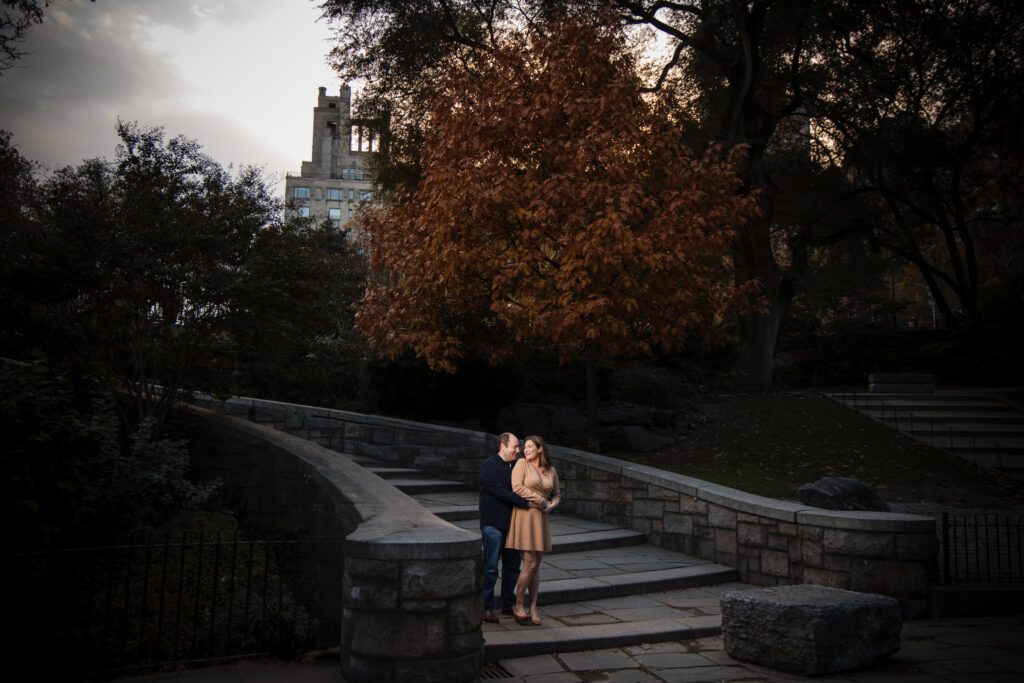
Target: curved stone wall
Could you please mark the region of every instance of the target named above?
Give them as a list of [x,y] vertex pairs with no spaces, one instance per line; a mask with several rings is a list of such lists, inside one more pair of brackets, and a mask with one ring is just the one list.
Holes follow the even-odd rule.
[[245,524],[272,536],[331,540],[315,543],[298,580],[301,601],[312,608],[321,626],[320,636],[341,639],[341,670],[346,681],[476,681],[483,661],[481,553],[478,537],[432,515],[406,495],[348,459],[309,440],[231,416],[195,407],[189,409],[197,421],[190,440],[193,475],[205,480],[219,477]]
[[[737,568],[743,581],[763,585],[810,583],[900,597],[909,617],[924,614],[929,580],[936,572],[937,542],[933,518],[893,513],[831,511],[757,496],[723,486],[582,451],[551,446],[551,455],[560,477],[564,511],[613,523],[647,534],[649,542]],[[338,451],[369,455],[396,466],[419,467],[442,477],[477,485],[480,463],[496,449],[496,437],[479,432],[335,410],[252,399],[232,399],[224,403],[206,398],[204,404],[280,429]]]

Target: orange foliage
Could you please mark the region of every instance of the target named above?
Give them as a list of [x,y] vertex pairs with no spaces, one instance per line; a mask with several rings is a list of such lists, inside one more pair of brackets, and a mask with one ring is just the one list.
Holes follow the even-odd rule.
[[361,219],[373,270],[389,275],[370,284],[357,314],[357,327],[387,356],[411,349],[438,368],[453,370],[455,360],[471,350],[498,353],[513,339],[555,343],[567,352],[591,346],[614,356],[674,350],[691,335],[712,343],[721,313],[751,299],[752,291],[733,288],[727,250],[737,228],[758,211],[752,197],[742,194],[733,155],[717,147],[698,157],[681,144],[665,105],[641,96],[633,64],[619,34],[593,20],[563,19],[548,26],[546,35],[507,35],[497,50],[452,62],[436,87],[431,109],[432,134],[423,149],[424,176],[415,193],[390,208],[365,213]]

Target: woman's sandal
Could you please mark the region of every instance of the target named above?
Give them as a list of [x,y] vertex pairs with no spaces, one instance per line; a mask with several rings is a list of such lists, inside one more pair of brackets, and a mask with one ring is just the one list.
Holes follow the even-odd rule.
[[513,616],[515,620],[518,625],[527,626],[531,625],[531,618],[529,614],[523,615],[525,616],[520,616],[513,611]]
[[541,626],[542,623],[538,616],[533,616],[531,617],[530,618],[530,623],[534,626]]

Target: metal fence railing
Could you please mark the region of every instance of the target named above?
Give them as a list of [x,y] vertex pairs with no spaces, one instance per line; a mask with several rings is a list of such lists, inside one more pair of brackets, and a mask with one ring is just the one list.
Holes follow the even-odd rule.
[[289,577],[289,565],[302,559],[312,540],[269,541],[239,540],[237,533],[231,538],[182,538],[146,545],[72,549],[2,557],[5,574],[11,573],[7,586],[13,595],[5,610],[16,653],[35,662],[39,680],[73,679],[263,655],[293,656],[321,644],[313,642],[318,629],[308,609],[297,602]]
[[990,513],[965,514],[943,512],[940,519],[941,563],[941,578],[944,585],[961,584],[1024,585],[1024,517]]

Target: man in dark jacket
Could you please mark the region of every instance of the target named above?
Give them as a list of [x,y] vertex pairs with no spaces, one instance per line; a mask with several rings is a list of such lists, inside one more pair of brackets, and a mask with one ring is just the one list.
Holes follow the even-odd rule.
[[504,614],[512,614],[515,601],[515,588],[520,570],[520,557],[518,550],[505,548],[512,507],[529,508],[529,502],[512,491],[511,480],[511,471],[519,451],[519,442],[517,437],[509,432],[499,435],[499,451],[485,461],[481,469],[480,480],[479,511],[483,549],[484,622],[495,623],[499,621],[494,612],[494,590],[498,574],[499,557],[502,565],[501,596]]

